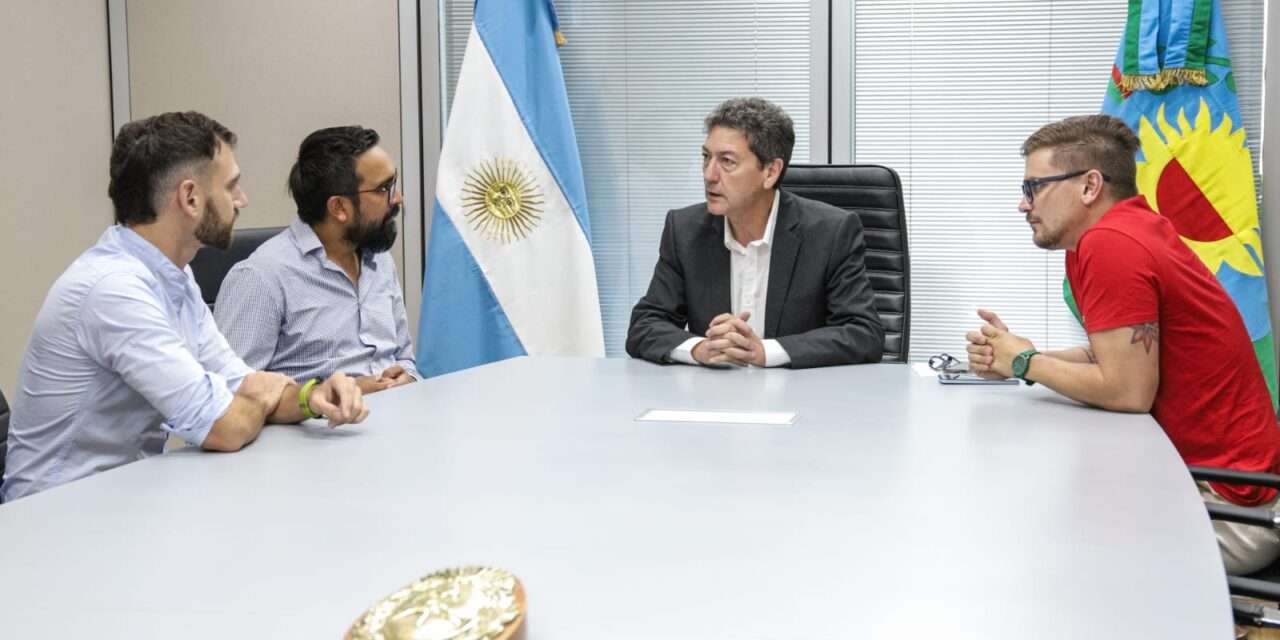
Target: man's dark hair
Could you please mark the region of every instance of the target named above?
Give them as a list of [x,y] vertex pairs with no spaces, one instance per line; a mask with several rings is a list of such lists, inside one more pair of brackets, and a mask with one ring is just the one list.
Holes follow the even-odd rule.
[[705,120],[705,130],[708,134],[714,127],[724,127],[740,131],[747,139],[749,148],[757,157],[762,168],[776,159],[783,159],[783,170],[779,177],[779,184],[789,165],[795,142],[795,134],[792,120],[781,108],[762,98],[751,97],[729,99],[719,105]]
[[153,223],[157,216],[156,204],[159,195],[179,172],[206,168],[216,154],[220,144],[235,146],[236,135],[218,122],[197,111],[165,113],[125,124],[115,138],[110,159],[110,178],[108,194],[113,204],[116,223],[130,225]]
[[303,222],[313,226],[325,219],[328,198],[334,195],[352,195],[359,189],[359,178],[355,172],[356,158],[378,144],[379,136],[376,131],[358,126],[344,126],[327,128],[316,131],[306,137],[300,146],[297,160],[291,169],[288,181],[289,191],[296,203],[298,216]]
[[1052,149],[1052,165],[1066,173],[1096,169],[1107,176],[1109,189],[1114,197],[1124,199],[1137,195],[1135,156],[1141,146],[1140,140],[1124,120],[1105,114],[1071,117],[1046,125],[1031,135],[1022,145],[1021,152],[1024,157],[1042,149]]

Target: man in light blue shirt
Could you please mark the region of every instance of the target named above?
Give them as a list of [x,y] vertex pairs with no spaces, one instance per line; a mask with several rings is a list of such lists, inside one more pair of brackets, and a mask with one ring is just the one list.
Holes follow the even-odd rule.
[[367,413],[356,382],[342,375],[302,387],[283,374],[253,371],[229,348],[203,301],[188,264],[201,245],[228,247],[239,208],[247,205],[233,151],[236,136],[216,121],[194,112],[164,114],[124,125],[112,146],[109,192],[117,221],[56,280],[40,311],[24,357],[12,410],[5,475],[0,491],[8,501],[162,452],[169,433],[204,449],[234,451],[255,439],[266,422],[298,422],[307,417],[327,416],[331,426],[363,420]]
[[233,349],[251,366],[284,373],[299,379],[324,377],[339,371],[354,376],[364,393],[371,393],[419,379],[402,293],[394,261],[388,252],[397,237],[396,222],[402,201],[394,162],[379,145],[376,131],[356,126],[324,128],[304,138],[289,177],[289,189],[297,205],[298,220],[231,269],[223,282],[215,305],[215,319]]

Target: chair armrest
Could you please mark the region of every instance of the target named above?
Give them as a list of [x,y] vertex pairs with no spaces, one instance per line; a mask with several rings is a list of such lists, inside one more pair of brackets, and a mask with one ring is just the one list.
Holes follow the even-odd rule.
[[1225,521],[1273,529],[1280,528],[1280,515],[1270,509],[1258,507],[1247,507],[1229,504],[1205,503],[1205,507],[1208,512],[1210,519]]
[[1189,466],[1188,469],[1195,480],[1241,485],[1261,486],[1280,489],[1280,475],[1260,472],[1252,472],[1201,466]]
[[1271,601],[1280,601],[1280,584],[1258,579],[1235,576],[1227,576],[1227,580],[1229,593],[1233,595],[1253,597]]

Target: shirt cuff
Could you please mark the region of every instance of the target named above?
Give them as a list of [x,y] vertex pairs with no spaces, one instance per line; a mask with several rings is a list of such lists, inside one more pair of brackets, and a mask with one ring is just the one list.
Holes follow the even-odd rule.
[[691,337],[672,350],[668,355],[668,359],[676,362],[693,365],[700,365],[693,356],[693,348],[705,338]]
[[395,363],[400,366],[401,366],[408,375],[416,381],[424,380],[421,374],[416,369],[416,361],[402,360]]
[[765,353],[765,367],[781,367],[790,364],[791,358],[783,346],[775,339],[766,339],[762,341]]
[[211,395],[203,406],[197,407],[163,423],[162,427],[191,445],[202,446],[214,423],[226,413],[232,403],[234,394],[227,387],[226,378],[216,373],[206,372],[205,377]]

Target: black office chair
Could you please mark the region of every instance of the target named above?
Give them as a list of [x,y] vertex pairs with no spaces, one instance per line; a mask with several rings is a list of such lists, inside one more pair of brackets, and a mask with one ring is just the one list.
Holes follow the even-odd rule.
[[906,219],[901,183],[896,172],[889,168],[875,165],[813,165],[793,164],[788,167],[780,188],[796,195],[827,203],[858,215],[862,223],[867,250],[866,265],[875,297],[875,305],[885,329],[884,361],[907,362],[909,349],[910,277]]
[[286,227],[270,227],[253,229],[235,230],[231,247],[224,251],[210,247],[204,247],[200,249],[190,264],[204,301],[213,309],[222,282],[229,271],[235,264],[246,258],[265,241],[283,231]]
[[3,479],[7,449],[7,438],[11,411],[2,391],[0,391],[0,480]]
[[[1280,602],[1280,560],[1248,576],[1227,576],[1229,592],[1232,596],[1232,607],[1237,623],[1260,627],[1280,628],[1280,610],[1247,600],[1240,600],[1238,596]],[[1280,513],[1264,507],[1246,507],[1230,504],[1205,503],[1206,509],[1211,519],[1269,528],[1280,528]],[[1280,489],[1280,475],[1190,465],[1191,476],[1197,481],[1256,486]]]

